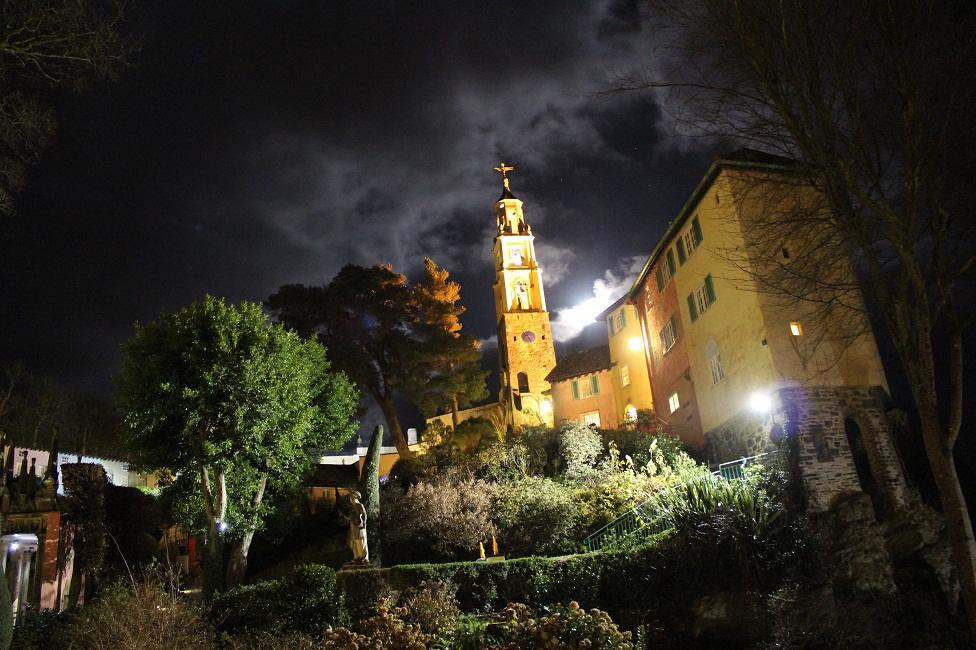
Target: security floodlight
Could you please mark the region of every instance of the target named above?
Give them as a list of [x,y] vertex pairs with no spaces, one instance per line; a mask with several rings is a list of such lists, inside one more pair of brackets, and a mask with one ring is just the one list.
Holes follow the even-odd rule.
[[756,392],[749,399],[749,407],[754,411],[760,414],[767,414],[772,410],[773,404],[771,397],[767,393]]

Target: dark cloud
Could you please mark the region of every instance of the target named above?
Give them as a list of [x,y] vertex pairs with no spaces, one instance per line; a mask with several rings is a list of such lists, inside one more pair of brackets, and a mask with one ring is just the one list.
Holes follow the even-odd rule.
[[613,76],[647,65],[648,35],[641,27],[638,3],[626,1],[498,3],[423,2],[328,3],[292,0],[281,2],[166,2],[147,8],[137,25],[146,40],[137,64],[118,82],[63,100],[59,139],[34,171],[17,221],[0,224],[0,281],[3,287],[0,353],[75,386],[109,391],[120,343],[130,335],[132,321],[149,319],[209,294],[259,301],[285,282],[326,283],[343,264],[388,261],[408,273],[418,273],[423,255],[433,256],[462,282],[467,327],[483,339],[494,334],[490,256],[493,202],[500,190],[493,167],[501,157],[517,165],[512,183],[535,230],[551,308],[571,306],[592,296],[594,282],[625,259],[647,253],[703,171],[711,152],[676,145],[662,126],[664,117],[652,97],[600,95]]

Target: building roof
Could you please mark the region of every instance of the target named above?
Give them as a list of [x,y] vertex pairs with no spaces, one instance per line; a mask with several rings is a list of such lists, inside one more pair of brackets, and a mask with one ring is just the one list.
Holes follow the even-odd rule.
[[608,317],[610,313],[614,311],[626,302],[629,296],[629,292],[619,297],[619,298],[607,307],[594,318],[594,322],[598,322],[604,320]]
[[357,463],[345,465],[333,464],[317,464],[308,483],[311,487],[327,487],[354,488],[358,485],[359,479],[359,468]]
[[803,169],[803,164],[796,160],[747,148],[742,148],[726,154],[717,156],[686,202],[660,239],[641,270],[628,293],[628,298],[633,298],[659,256],[667,247],[674,236],[693,212],[696,206],[722,169],[728,168],[751,169],[767,169],[790,173],[795,173]]
[[613,364],[610,358],[610,348],[607,344],[568,354],[557,361],[557,365],[546,377],[546,381],[555,382],[611,368]]

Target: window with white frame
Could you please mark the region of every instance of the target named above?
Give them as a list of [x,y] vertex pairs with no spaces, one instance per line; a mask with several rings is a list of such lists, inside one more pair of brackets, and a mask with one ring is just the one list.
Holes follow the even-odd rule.
[[716,302],[716,297],[713,280],[710,274],[705,277],[704,281],[697,289],[687,296],[689,314],[692,322],[696,321],[701,314],[708,310],[710,306]]
[[669,409],[672,414],[680,408],[680,402],[679,397],[677,391],[669,397],[668,401]]
[[702,234],[699,220],[696,215],[692,220],[691,225],[687,231],[677,239],[676,246],[680,263],[684,263],[698,247],[702,240]]
[[713,384],[717,384],[725,379],[725,373],[720,354],[716,354],[709,358],[709,363]]
[[660,337],[663,350],[665,353],[673,346],[677,338],[677,328],[675,318],[672,314],[672,316],[661,330]]
[[626,386],[630,385],[629,370],[628,366],[624,365],[620,367],[620,378],[622,386]]
[[594,426],[599,428],[601,423],[599,411],[593,411],[582,414],[583,426]]
[[597,375],[594,374],[587,378],[578,379],[571,382],[573,398],[575,400],[586,398],[599,394],[599,384]]
[[611,316],[610,323],[611,336],[620,333],[624,328],[626,324],[626,319],[624,309],[622,308]]

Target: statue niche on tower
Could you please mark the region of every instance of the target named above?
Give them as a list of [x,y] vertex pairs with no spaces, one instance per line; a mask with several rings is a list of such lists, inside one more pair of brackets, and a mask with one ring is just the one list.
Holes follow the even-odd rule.
[[516,295],[515,300],[517,309],[526,310],[530,308],[529,303],[529,299],[528,288],[526,284],[523,280],[518,280],[515,285],[515,293]]

